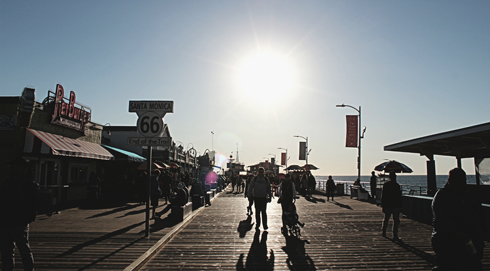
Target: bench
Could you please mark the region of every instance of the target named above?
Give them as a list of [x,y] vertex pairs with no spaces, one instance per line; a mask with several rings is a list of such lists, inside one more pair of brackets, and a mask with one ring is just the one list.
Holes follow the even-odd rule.
[[193,210],[192,207],[193,206],[192,202],[189,202],[182,206],[173,206],[171,209],[171,213],[172,219],[178,222],[180,222],[184,220],[185,218],[191,214]]
[[350,198],[356,197],[359,200],[366,200],[366,202],[369,198],[369,194],[366,190],[358,188],[360,187],[358,186],[350,186],[350,191],[351,193]]

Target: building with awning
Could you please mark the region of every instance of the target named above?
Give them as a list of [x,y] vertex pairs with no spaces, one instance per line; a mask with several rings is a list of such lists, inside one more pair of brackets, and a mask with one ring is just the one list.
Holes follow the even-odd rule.
[[428,194],[432,194],[436,192],[436,182],[435,155],[455,157],[456,167],[461,167],[461,159],[469,158],[474,159],[476,180],[476,186],[486,186],[479,189],[482,190],[489,190],[490,186],[490,122],[426,136],[384,146],[384,151],[389,151],[413,153],[417,153],[427,158],[427,172],[428,190]]
[[91,179],[103,180],[104,174],[104,163],[114,161],[115,156],[101,145],[102,130],[103,126],[91,121],[92,111],[89,107],[76,103],[74,91],[70,92],[70,99],[66,98],[62,85],[56,85],[56,92],[48,91],[47,96],[40,102],[36,102],[36,90],[32,88],[25,88],[21,96],[5,97],[0,97],[0,140],[1,144],[0,169],[7,174],[0,174],[0,184],[8,176],[8,169],[5,163],[19,157],[26,159],[29,163],[29,173],[39,185],[43,195],[49,193],[50,197],[49,202],[53,204],[83,199],[87,197]]
[[73,157],[97,159],[102,160],[111,160],[115,157],[101,145],[94,143],[66,137],[59,135],[27,128],[26,127],[27,132],[26,133],[24,147],[24,153],[39,153]]

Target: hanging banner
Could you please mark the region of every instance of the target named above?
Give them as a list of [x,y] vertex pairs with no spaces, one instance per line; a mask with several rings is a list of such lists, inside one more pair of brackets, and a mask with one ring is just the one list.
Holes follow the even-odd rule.
[[269,164],[268,160],[265,161],[265,165],[264,169],[267,170],[269,169]]
[[356,115],[347,115],[346,118],[346,124],[347,129],[346,134],[346,147],[353,147],[357,148],[358,146],[358,116]]
[[286,153],[281,153],[281,165],[286,165],[286,161],[287,157],[286,159]]
[[306,160],[306,150],[307,146],[306,148],[306,142],[298,142],[300,143],[299,156],[299,160]]

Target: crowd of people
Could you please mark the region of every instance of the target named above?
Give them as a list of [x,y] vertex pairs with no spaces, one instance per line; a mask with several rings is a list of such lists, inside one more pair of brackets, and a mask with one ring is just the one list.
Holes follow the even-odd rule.
[[[450,171],[446,185],[437,192],[432,201],[433,221],[432,246],[435,253],[435,270],[481,270],[485,241],[490,240],[490,233],[482,213],[482,206],[478,199],[468,188],[466,182],[466,174],[460,167]],[[27,172],[28,164],[24,159],[20,158],[9,163],[10,170],[9,177],[2,185],[0,192],[0,213],[3,218],[0,223],[0,244],[3,270],[11,270],[14,265],[14,252],[16,246],[19,250],[25,270],[33,270],[33,256],[29,246],[29,224],[36,219],[36,195],[38,186]],[[282,208],[283,234],[287,234],[287,218],[292,215],[300,225],[294,204],[298,192],[302,193],[305,198],[312,197],[316,186],[316,181],[311,172],[293,172],[277,175],[259,168],[256,175],[234,176],[228,180],[232,185],[232,192],[243,193],[248,198],[247,215],[252,216],[252,205],[255,210],[256,230],[268,230],[267,206],[275,194]],[[137,192],[142,203],[148,199],[147,189],[149,185],[153,218],[157,218],[155,212],[160,198],[164,198],[166,204],[181,206],[187,203],[191,195],[202,194],[206,191],[206,184],[188,173],[177,170],[153,170],[149,184],[145,171],[140,176],[141,189]],[[386,237],[389,220],[393,217],[393,241],[400,241],[399,234],[400,214],[402,210],[402,192],[395,173],[391,172],[389,181],[383,184],[381,196],[381,205],[384,216],[381,229],[381,236]],[[326,183],[327,200],[334,197],[335,183],[330,175]],[[192,187],[190,192],[188,186]]]

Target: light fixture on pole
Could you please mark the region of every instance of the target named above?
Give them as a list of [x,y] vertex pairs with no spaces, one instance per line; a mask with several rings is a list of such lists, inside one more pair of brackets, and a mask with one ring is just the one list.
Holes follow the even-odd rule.
[[212,137],[212,150],[214,150],[214,133],[215,132],[211,131]]
[[287,156],[287,150],[288,152],[287,148],[283,148],[279,147],[278,149],[281,149],[286,151],[285,164],[285,168],[287,168],[287,162],[289,158]]
[[358,168],[358,178],[360,182],[361,168],[361,139],[365,138],[364,137],[364,134],[366,130],[366,127],[363,128],[361,133],[361,107],[360,105],[358,109],[350,105],[347,105],[344,104],[340,105],[336,105],[336,107],[348,107],[353,109],[357,111],[358,113],[358,160],[357,166]]
[[312,149],[308,150],[308,137],[306,137],[295,135],[294,137],[302,138],[306,140],[306,146],[305,150],[306,154],[305,152],[306,156],[306,164],[308,164],[308,157],[311,150]]

